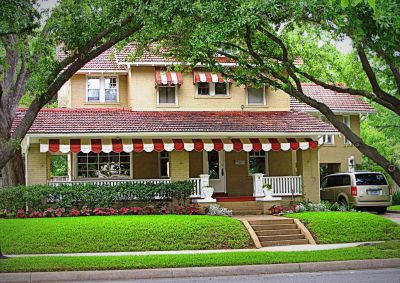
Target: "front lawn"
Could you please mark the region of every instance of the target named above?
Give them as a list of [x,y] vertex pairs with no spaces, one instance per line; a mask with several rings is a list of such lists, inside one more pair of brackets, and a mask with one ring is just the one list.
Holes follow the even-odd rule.
[[394,206],[390,206],[389,205],[388,210],[399,211],[400,211],[400,205],[392,205]]
[[242,252],[202,254],[160,255],[136,256],[96,256],[82,257],[84,256],[62,257],[58,256],[52,257],[47,256],[14,258],[0,260],[0,272],[24,272],[86,270],[110,270],[164,268],[185,267],[222,266],[268,264],[288,263],[311,262],[346,260],[369,259],[400,258],[400,242],[388,242],[369,246],[317,251],[277,252]]
[[139,216],[99,216],[31,219],[0,219],[0,244],[4,254],[70,253],[93,252],[141,251],[164,250],[187,250],[235,248],[249,248],[250,238],[245,228],[240,221],[229,217],[207,216],[169,215],[144,215]]
[[379,216],[364,212],[304,212],[302,213],[298,213],[286,215],[286,217],[297,218],[303,222],[313,235],[315,240],[319,243],[327,244],[336,243],[375,241],[379,241],[400,239],[400,226],[392,221]]

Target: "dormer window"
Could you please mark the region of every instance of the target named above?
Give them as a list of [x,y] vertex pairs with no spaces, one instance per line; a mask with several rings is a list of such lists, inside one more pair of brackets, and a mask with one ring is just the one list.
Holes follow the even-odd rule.
[[113,103],[118,102],[118,78],[113,76],[91,76],[87,78],[87,84],[86,101],[90,103]]
[[158,96],[157,104],[160,105],[177,105],[177,86],[158,86],[157,89],[157,94],[158,92],[157,98]]
[[196,96],[229,96],[229,83],[224,80],[220,74],[215,74],[208,72],[194,72],[194,83],[196,86]]

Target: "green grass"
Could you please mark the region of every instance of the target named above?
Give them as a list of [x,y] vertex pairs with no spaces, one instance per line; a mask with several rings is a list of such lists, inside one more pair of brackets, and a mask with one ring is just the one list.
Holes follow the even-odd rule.
[[364,212],[304,212],[287,215],[285,215],[286,217],[297,218],[301,220],[311,232],[318,243],[330,244],[333,243],[360,242],[367,241],[379,241],[400,239],[400,226],[392,221],[379,216]]
[[394,206],[390,206],[389,205],[388,210],[400,211],[400,205],[392,205]]
[[283,263],[316,262],[326,261],[368,259],[400,258],[400,242],[387,242],[379,244],[361,247],[348,248],[332,250],[314,251],[286,252],[242,252],[202,254],[162,255],[134,256],[72,257],[47,257],[43,256],[37,257],[32,257],[12,258],[4,260],[0,260],[0,272],[25,272],[81,270],[106,270],[163,268],[186,267],[221,266],[240,265],[274,264]]
[[69,253],[94,252],[141,251],[166,250],[238,248],[245,248],[249,246],[250,238],[245,228],[240,221],[228,217],[206,216],[168,215],[155,215],[151,216],[106,216],[24,219],[0,219],[0,244],[4,253],[11,254]]

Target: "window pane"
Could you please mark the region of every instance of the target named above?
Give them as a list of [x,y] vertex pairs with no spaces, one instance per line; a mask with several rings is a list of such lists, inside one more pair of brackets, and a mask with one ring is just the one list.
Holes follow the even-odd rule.
[[168,152],[164,150],[165,151],[160,152],[159,158],[160,156],[160,177],[169,177],[169,157]]
[[357,185],[387,185],[386,179],[385,178],[382,174],[366,173],[362,173],[360,174],[356,174],[355,176]]
[[247,88],[248,98],[248,104],[263,104],[264,102],[263,92],[263,88]]
[[198,95],[208,95],[210,94],[209,89],[209,83],[198,83]]
[[213,150],[214,151],[208,152],[208,159],[209,171],[210,179],[219,179],[219,154],[218,152]]
[[100,100],[100,78],[88,78],[87,81],[87,89],[88,101],[95,102]]
[[109,78],[105,78],[105,101],[108,102],[116,102],[117,100],[117,79],[116,77],[113,77]]
[[[88,154],[78,153],[78,176],[82,178],[104,178],[117,177],[122,175],[125,176],[130,176],[130,165],[129,154],[110,153],[103,153],[97,154],[92,152]],[[122,159],[125,163],[120,163]]]
[[227,95],[227,88],[226,83],[215,83],[215,95]]
[[160,85],[159,90],[159,103],[162,104],[175,104],[175,87],[161,87]]
[[250,174],[261,173],[265,174],[266,172],[265,164],[266,162],[265,151],[262,150],[257,152],[255,151],[250,151],[249,154],[249,172]]

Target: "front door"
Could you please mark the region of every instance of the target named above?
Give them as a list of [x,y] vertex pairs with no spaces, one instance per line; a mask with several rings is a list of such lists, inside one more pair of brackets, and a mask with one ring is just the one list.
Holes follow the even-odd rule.
[[225,163],[225,152],[223,151],[218,152],[214,150],[209,152],[204,151],[203,158],[203,168],[206,173],[210,175],[209,184],[214,188],[214,192],[225,193],[226,191]]

